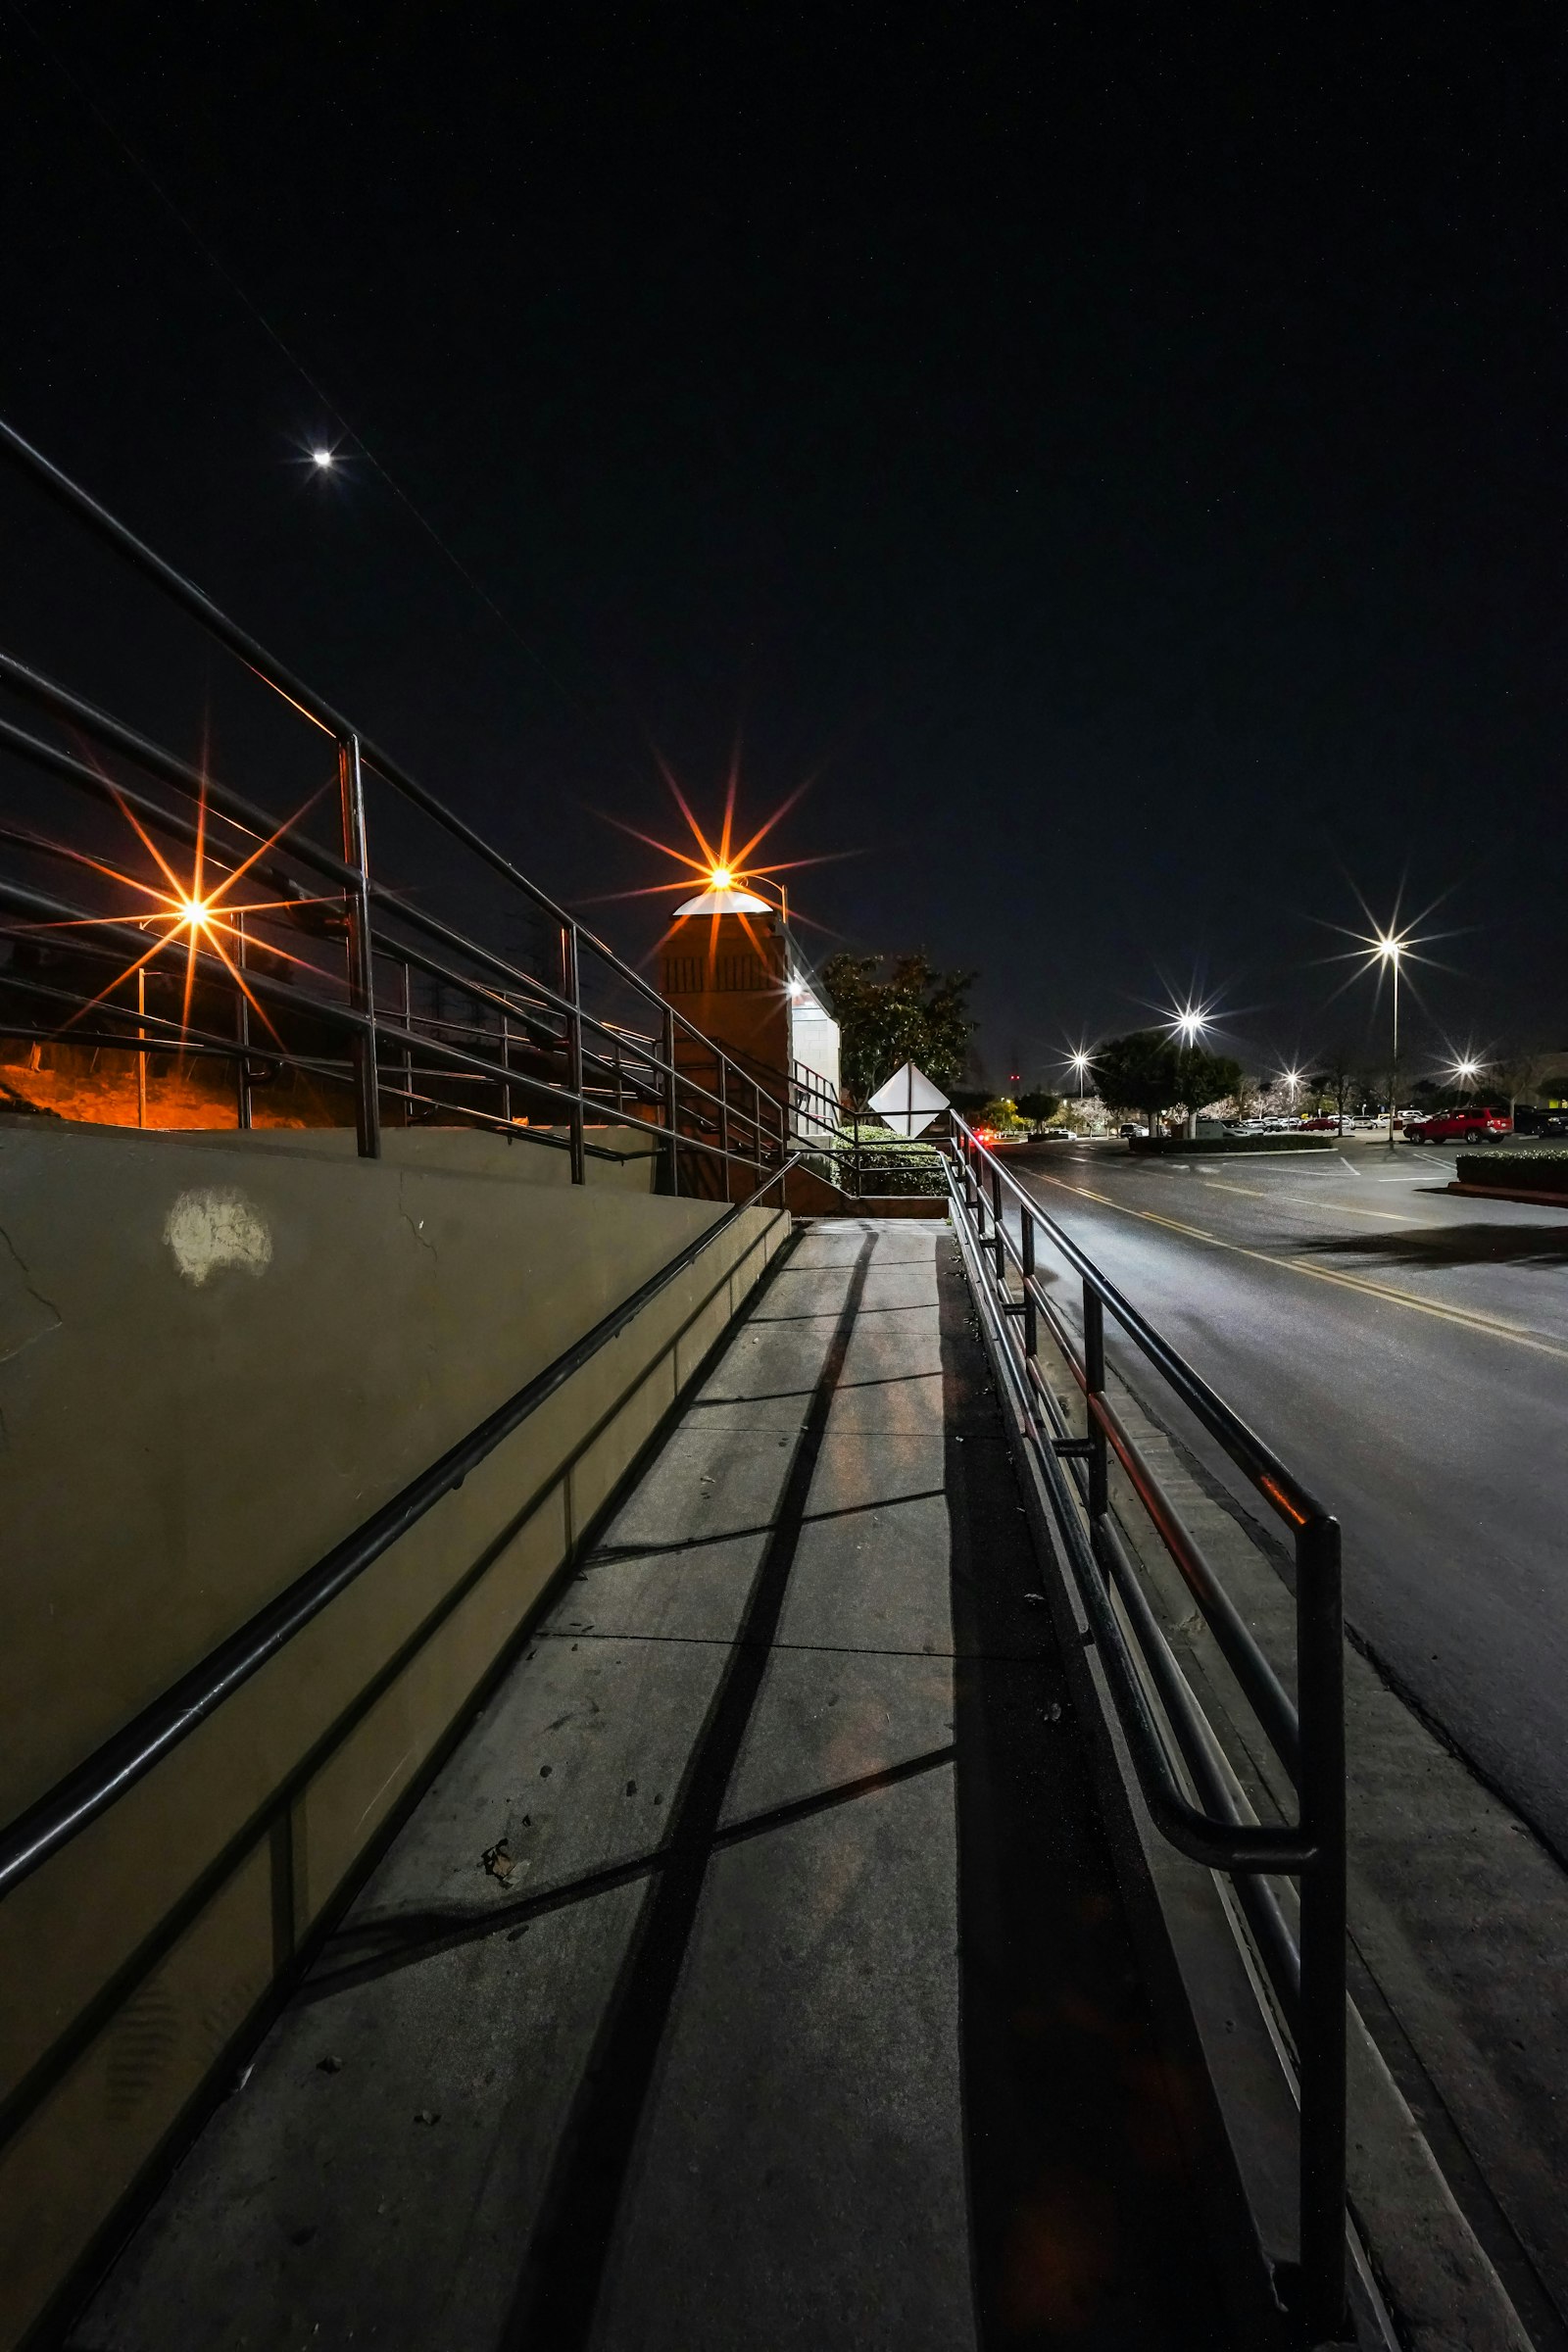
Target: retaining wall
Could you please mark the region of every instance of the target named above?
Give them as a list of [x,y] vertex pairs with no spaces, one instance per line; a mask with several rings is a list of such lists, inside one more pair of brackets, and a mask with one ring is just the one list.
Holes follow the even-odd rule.
[[[566,1184],[563,1155],[468,1132],[394,1131],[374,1163],[337,1134],[177,1137],[0,1118],[0,1456],[5,1476],[0,1619],[0,1819],[20,1811],[722,1214],[723,1204],[653,1197],[649,1161],[592,1163],[587,1187]],[[581,1536],[789,1233],[787,1214],[750,1208],[624,1331],[187,1741],[1,1906],[0,2343],[19,2343],[188,2126],[272,1991],[367,1860]]]

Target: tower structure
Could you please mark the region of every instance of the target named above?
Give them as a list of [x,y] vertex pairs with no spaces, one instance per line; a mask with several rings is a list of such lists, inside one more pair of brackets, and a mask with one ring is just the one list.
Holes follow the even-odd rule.
[[[839,1030],[795,947],[782,895],[777,906],[731,876],[720,874],[676,909],[673,930],[661,953],[661,990],[666,1002],[776,1098],[789,1102],[798,1132],[807,1140],[836,1122],[839,1100]],[[677,1062],[702,1081],[698,1043],[677,1033]]]

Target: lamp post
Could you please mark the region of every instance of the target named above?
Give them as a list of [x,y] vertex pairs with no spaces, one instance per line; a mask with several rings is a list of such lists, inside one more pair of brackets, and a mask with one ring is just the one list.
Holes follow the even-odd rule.
[[[1205,1011],[1200,1007],[1189,1004],[1176,1011],[1171,1024],[1172,1032],[1179,1038],[1183,1048],[1192,1049],[1209,1025]],[[1198,1119],[1197,1105],[1188,1103],[1186,1129],[1189,1139],[1196,1138]]]
[[1392,1062],[1389,1115],[1389,1149],[1394,1150],[1396,1102],[1398,1087],[1398,998],[1399,960],[1403,940],[1396,935],[1388,934],[1377,937],[1377,955],[1390,968],[1392,975]]

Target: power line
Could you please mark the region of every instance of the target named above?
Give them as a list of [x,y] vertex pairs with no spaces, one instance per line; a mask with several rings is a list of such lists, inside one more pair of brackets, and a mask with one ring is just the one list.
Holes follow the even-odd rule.
[[17,0],[0,0],[125,160],[129,164],[332,419],[450,564],[548,682],[581,715],[596,721],[602,717],[559,675],[400,483],[307,367],[233,271],[165,187],[146,161],[64,59],[45,40]]

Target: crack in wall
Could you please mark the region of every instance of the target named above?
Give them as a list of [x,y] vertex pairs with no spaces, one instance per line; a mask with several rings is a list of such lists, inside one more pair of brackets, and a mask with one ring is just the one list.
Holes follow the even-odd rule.
[[20,1274],[24,1294],[50,1319],[41,1326],[21,1331],[20,1335],[9,1338],[0,1333],[0,1365],[13,1360],[36,1341],[63,1327],[64,1319],[58,1307],[37,1289],[30,1276],[30,1271],[7,1230],[0,1226],[0,1239]]
[[404,1202],[405,1174],[400,1172],[398,1180],[398,1200],[399,1213],[415,1235],[416,1240],[437,1259],[439,1254],[433,1242],[428,1239],[423,1231],[423,1219],[416,1220]]

